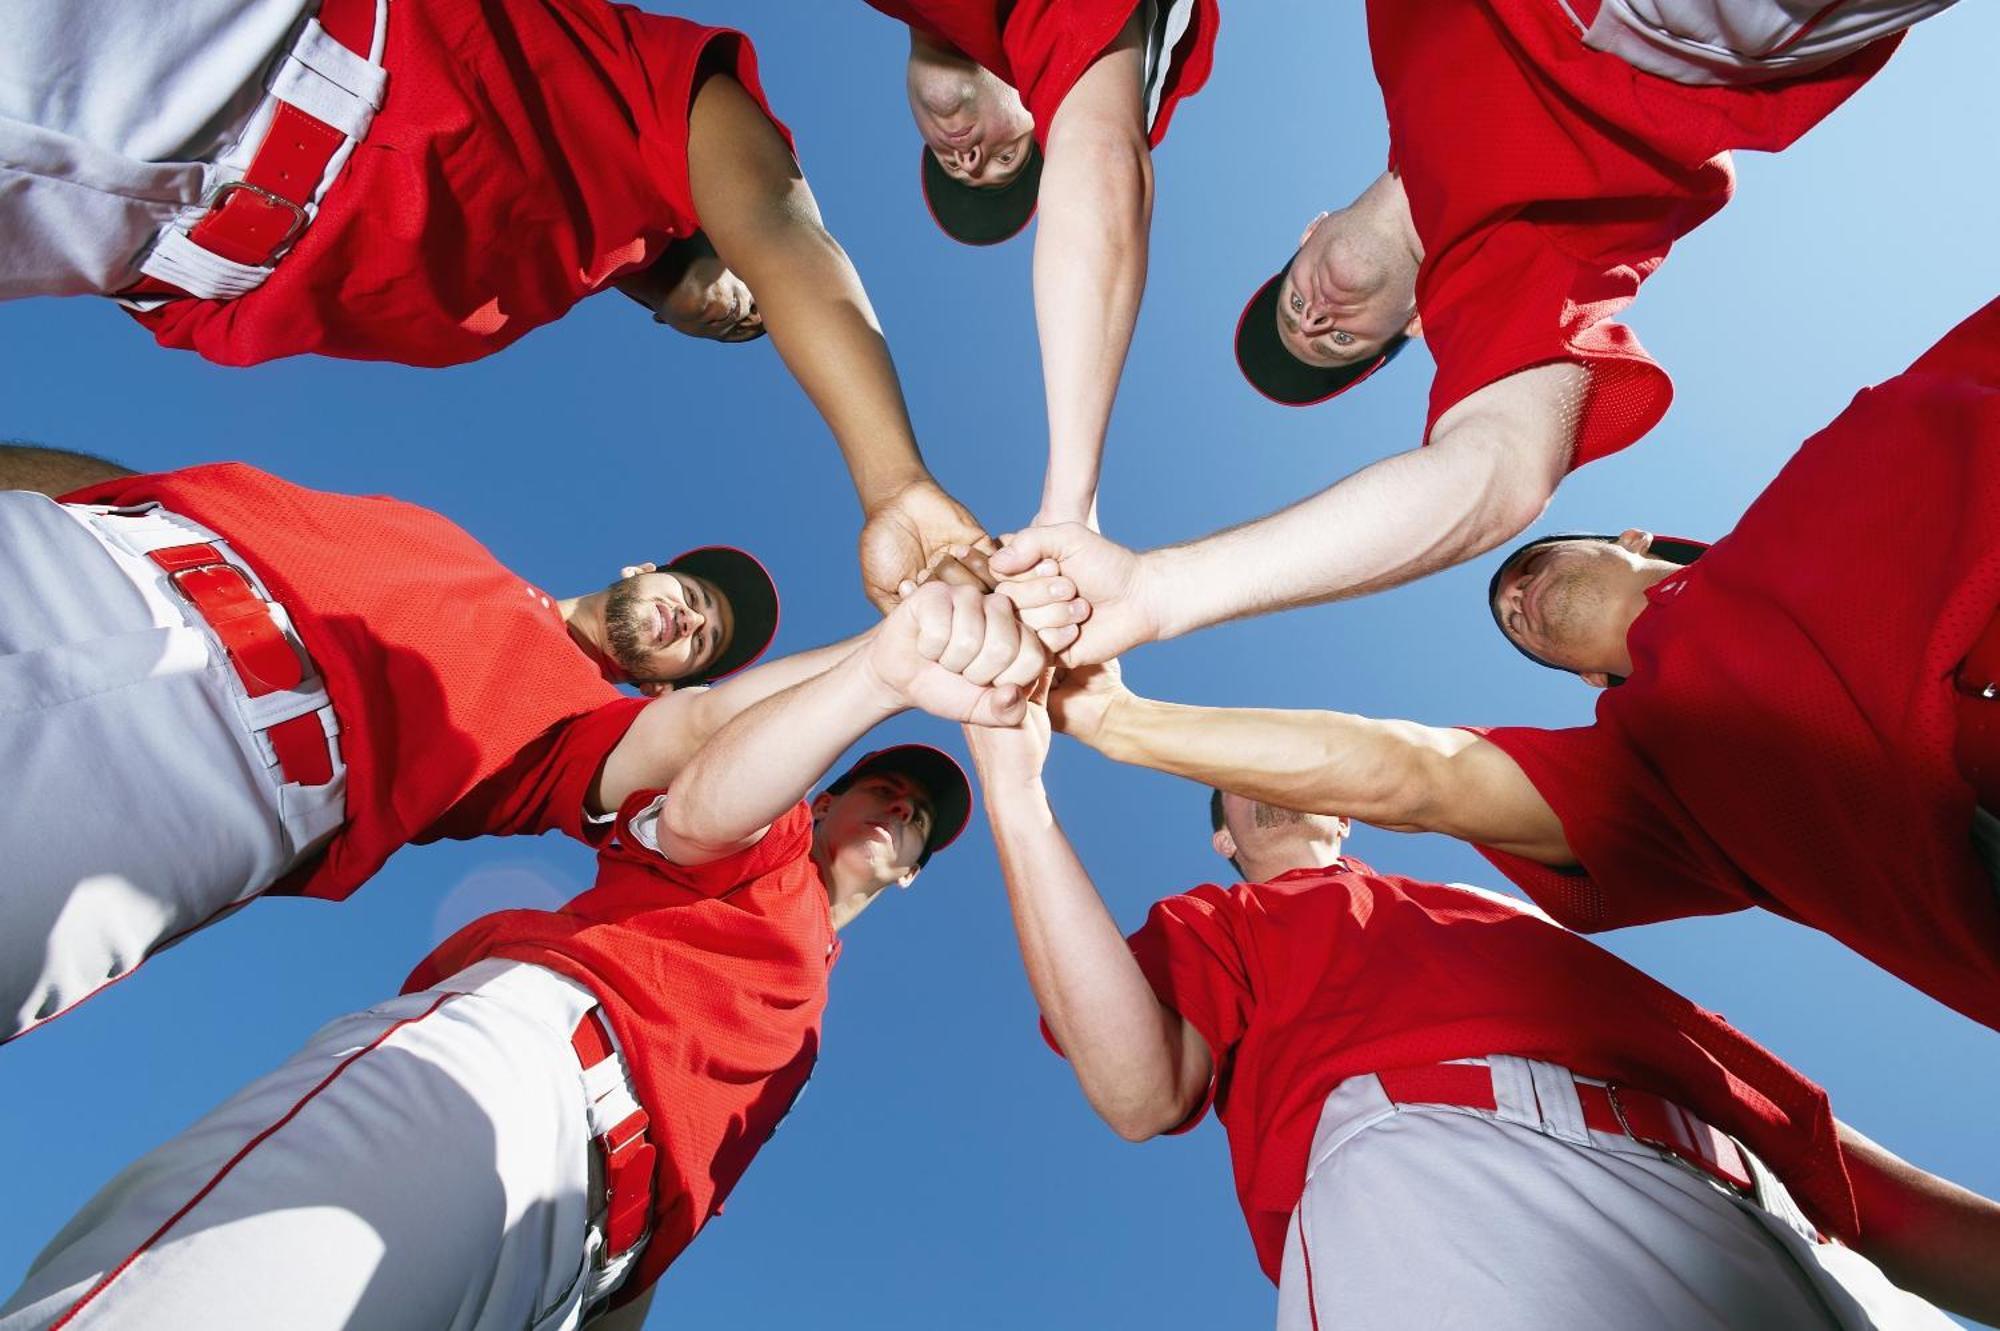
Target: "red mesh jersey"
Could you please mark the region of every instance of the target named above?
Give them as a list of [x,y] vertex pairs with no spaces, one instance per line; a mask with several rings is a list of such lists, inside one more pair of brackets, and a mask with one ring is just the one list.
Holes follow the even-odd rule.
[[1970,844],[1974,796],[1954,764],[1954,669],[2000,605],[2000,301],[1960,325],[1904,374],[1860,393],[1835,421],[1808,441],[1727,536],[1688,568],[1656,585],[1627,636],[1634,668],[1628,682],[1601,696],[1595,725],[1570,730],[1494,729],[1486,735],[1516,761],[1556,812],[1582,868],[1563,873],[1489,849],[1484,854],[1566,924],[1588,931],[1759,905],[1817,928],[1973,1019],[2000,1029],[2000,903]]
[[387,99],[299,243],[259,288],[233,301],[180,299],[139,317],[163,345],[192,349],[211,361],[240,366],[304,352],[434,367],[492,355],[628,272],[653,263],[669,243],[698,229],[687,160],[688,117],[698,68],[705,56],[735,76],[762,104],[754,53],[742,35],[595,0],[395,0],[387,25]]
[[305,489],[243,464],[226,463],[108,481],[65,496],[65,501],[126,506],[155,501],[223,535],[285,607],[324,681],[341,728],[338,740],[347,767],[346,822],[323,851],[287,879],[280,889],[336,899],[349,895],[405,842],[561,829],[580,839],[587,788],[644,703],[613,688],[571,640],[552,599],[503,566],[469,534],[435,512],[386,497],[355,497]]
[[543,965],[581,982],[598,995],[626,1057],[659,1154],[652,1233],[638,1267],[618,1295],[625,1302],[650,1286],[713,1216],[802,1090],[816,1060],[830,968],[838,955],[826,891],[810,857],[812,822],[803,802],[778,820],[757,844],[723,860],[692,868],[677,865],[632,840],[629,821],[660,797],[654,790],[634,795],[622,809],[615,840],[600,854],[597,883],[558,912],[508,911],[477,920],[448,940],[411,975],[404,992],[430,987],[485,956],[501,956]]
[[1613,321],[1679,238],[1724,206],[1734,185],[1728,149],[1782,149],[1840,104],[1885,62],[1898,39],[1887,39],[1815,75],[1751,88],[1692,87],[1641,73],[1614,56],[1589,50],[1557,0],[1369,0],[1370,45],[1389,123],[1392,166],[1400,175],[1425,256],[1416,285],[1425,338],[1437,363],[1425,436],[1444,412],[1482,386],[1534,365],[1571,360],[1592,369],[1591,391],[1580,419],[1573,467],[1621,450],[1652,429],[1671,401],[1671,382],[1629,329]]
[[1314,1132],[1325,1097],[1348,1076],[1499,1053],[1538,1058],[1665,1096],[1743,1140],[1768,1161],[1826,1229],[1851,1237],[1858,1223],[1826,1096],[1819,1088],[1733,1028],[1600,948],[1494,895],[1382,875],[1350,858],[1334,869],[1300,869],[1266,883],[1200,887],[1157,903],[1129,943],[1159,998],[1201,1032],[1214,1060],[1213,1104],[1228,1134],[1238,1195],[1265,1273],[1278,1280],[1288,1219],[1301,1194]]
[[[1035,121],[1035,140],[1046,147],[1046,135],[1064,98],[1131,18],[1140,0],[867,0],[872,7],[958,49],[1014,89]],[[1219,16],[1216,0],[1197,0],[1188,30],[1177,45],[1149,137],[1155,147],[1163,141],[1177,103],[1199,91],[1211,73]]]

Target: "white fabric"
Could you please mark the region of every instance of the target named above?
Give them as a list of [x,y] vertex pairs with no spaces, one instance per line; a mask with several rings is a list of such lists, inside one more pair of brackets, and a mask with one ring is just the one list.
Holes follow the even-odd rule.
[[1951,6],[1953,0],[1769,0],[1605,0],[1585,35],[1585,45],[1613,54],[1644,71],[1691,85],[1730,85],[1801,76],[1832,63],[1881,38],[1900,31]]
[[168,1331],[334,1331],[563,1331],[580,1325],[588,1295],[590,1136],[581,1077],[569,1034],[593,1000],[587,991],[537,966],[484,961],[435,987],[332,1022],[289,1061],[117,1176],[55,1237],[0,1314],[0,1331],[47,1328],[114,1270],[72,1325]]
[[323,733],[336,729],[319,681],[252,701],[210,632],[143,552],[205,538],[205,530],[159,511],[129,518],[63,506],[32,492],[0,492],[0,771],[7,772],[11,798],[0,802],[0,843],[7,851],[0,902],[0,1038],[7,1038],[68,1008],[175,939],[263,889],[312,851],[344,817],[344,768],[322,787],[285,784],[262,728],[291,716],[318,712]]
[[1491,1058],[1496,1086],[1513,1113],[1391,1103],[1372,1074],[1344,1080],[1325,1101],[1282,1263],[1278,1331],[1400,1331],[1412,1327],[1476,1327],[1484,1331],[1724,1331],[1766,1327],[1800,1331],[1952,1331],[1954,1324],[1934,1307],[1894,1287],[1870,1262],[1848,1249],[1817,1241],[1780,1184],[1759,1165],[1759,1201],[1742,1198],[1689,1165],[1622,1136],[1587,1129],[1569,1071],[1529,1060]]
[[148,256],[161,236],[196,223],[217,186],[242,176],[282,97],[350,133],[313,195],[316,204],[382,103],[384,76],[379,64],[388,0],[377,0],[374,44],[367,61],[327,38],[314,19],[316,0],[94,0],[80,6],[65,0],[8,0],[0,9],[0,236],[0,298],[114,292],[129,286],[142,272],[174,282],[201,296],[224,298],[249,290],[264,270],[201,262],[177,246],[155,262]]
[[1144,22],[1147,32],[1143,79],[1145,98],[1146,122],[1149,132],[1157,117],[1169,76],[1174,66],[1173,53],[1189,27],[1194,13],[1195,0],[1168,0],[1163,11],[1159,0],[1144,0],[1145,8]]

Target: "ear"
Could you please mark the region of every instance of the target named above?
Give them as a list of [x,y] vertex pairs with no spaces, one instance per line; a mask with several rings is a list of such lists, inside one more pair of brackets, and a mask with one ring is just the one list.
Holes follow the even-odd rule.
[[1213,831],[1211,842],[1212,847],[1218,855],[1227,860],[1233,860],[1237,854],[1237,847],[1232,835],[1226,827]]
[[1301,234],[1298,244],[1302,249],[1318,227],[1330,214],[1326,211],[1321,211],[1309,222]]
[[657,698],[673,691],[674,686],[671,682],[657,681],[644,681],[636,684],[638,691],[643,695],[649,698]]
[[1351,819],[1342,815],[1337,822],[1339,836],[1344,840],[1348,838],[1351,832]]
[[893,885],[899,889],[908,889],[916,880],[921,870],[914,867],[892,881]]
[[1618,538],[1616,544],[1630,552],[1639,555],[1646,555],[1654,538],[1652,534],[1640,529],[1625,529]]
[[657,565],[651,562],[623,566],[620,571],[620,579],[630,578],[642,573],[657,571]]
[[1415,339],[1421,339],[1423,335],[1422,318],[1420,312],[1413,315],[1403,328],[1405,336]]
[[1612,678],[1607,672],[1589,671],[1577,672],[1580,678],[1592,688],[1601,690],[1609,687]]
[[813,801],[809,808],[810,816],[816,820],[824,816],[834,799],[830,792],[822,792]]

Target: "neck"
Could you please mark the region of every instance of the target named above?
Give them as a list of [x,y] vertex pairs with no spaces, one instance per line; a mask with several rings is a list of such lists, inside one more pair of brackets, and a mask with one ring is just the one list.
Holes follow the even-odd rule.
[[1238,858],[1247,882],[1267,882],[1295,870],[1331,868],[1339,862],[1342,843],[1338,840],[1315,839],[1275,848],[1262,855],[1246,854],[1239,848]]
[[1423,245],[1412,220],[1407,196],[1399,176],[1385,170],[1355,201],[1351,210],[1369,215],[1381,232],[1392,238],[1398,250],[1413,268],[1422,262],[1424,255]]
[[832,858],[815,838],[810,854],[827,897],[832,925],[837,933],[861,914],[882,891],[881,885],[852,884],[843,881]]
[[611,661],[608,651],[604,621],[604,607],[609,593],[599,591],[580,596],[560,599],[556,605],[571,639],[587,656],[601,665],[609,665]]

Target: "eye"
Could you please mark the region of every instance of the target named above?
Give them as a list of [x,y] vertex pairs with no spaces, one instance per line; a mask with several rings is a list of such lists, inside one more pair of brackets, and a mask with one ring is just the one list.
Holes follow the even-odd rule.
[[1012,164],[1015,155],[1012,149],[999,153],[997,159],[1001,164],[1006,165]]
[[1303,314],[1305,307],[1302,297],[1298,293],[1294,292],[1290,294],[1289,303],[1292,310],[1295,314]]
[[1352,334],[1345,331],[1336,331],[1331,336],[1335,345],[1344,346],[1352,345],[1355,340]]

